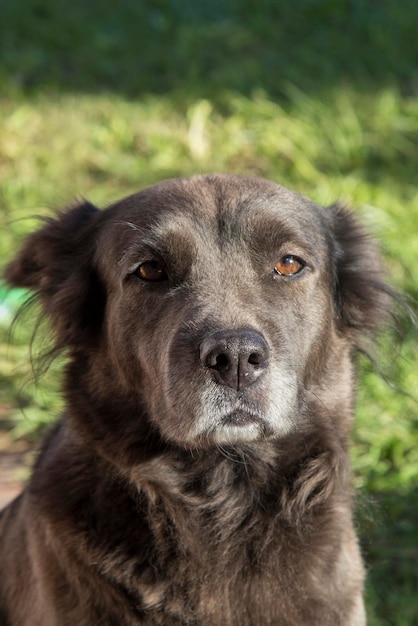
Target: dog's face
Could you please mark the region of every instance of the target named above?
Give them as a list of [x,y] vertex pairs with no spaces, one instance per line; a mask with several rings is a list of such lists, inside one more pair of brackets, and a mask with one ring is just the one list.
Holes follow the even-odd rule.
[[99,369],[114,375],[109,394],[122,393],[138,400],[138,405],[164,439],[191,448],[283,437],[298,429],[307,417],[309,403],[314,399],[331,411],[335,403],[350,404],[351,387],[346,382],[352,347],[357,343],[359,335],[372,329],[385,309],[378,258],[351,214],[336,207],[324,210],[296,193],[259,179],[226,176],[193,178],[165,182],[125,199],[101,213],[85,202],[32,235],[21,253],[5,273],[10,282],[38,290],[54,324],[59,343],[70,348],[73,360],[82,357],[96,373],[88,378],[97,380]]
[[329,336],[333,334],[333,271],[329,258],[326,219],[312,203],[281,189],[252,182],[249,186],[235,179],[209,184],[205,180],[155,187],[141,195],[121,202],[112,212],[98,236],[96,257],[100,275],[106,276],[108,299],[105,324],[113,362],[126,386],[142,394],[150,417],[166,438],[189,445],[213,443],[231,443],[281,435],[296,427],[300,417],[305,380],[312,377],[312,362],[323,370]]

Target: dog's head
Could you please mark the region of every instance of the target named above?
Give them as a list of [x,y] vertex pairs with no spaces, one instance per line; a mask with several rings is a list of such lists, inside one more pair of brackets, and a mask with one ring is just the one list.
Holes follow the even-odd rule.
[[[42,229],[29,236],[19,254],[6,270],[6,278],[11,285],[27,287],[39,293],[46,313],[50,316],[59,346],[68,348],[78,385],[92,404],[110,405],[122,397],[119,419],[105,428],[134,432],[136,423],[145,421],[166,440],[188,448],[282,437],[292,432],[308,419],[310,402],[320,403],[332,419],[337,410],[348,411],[351,400],[351,352],[363,336],[373,331],[389,308],[378,255],[353,214],[338,206],[324,209],[292,191],[260,179],[230,176],[210,176],[166,181],[127,198],[101,212],[85,201],[48,221]],[[103,429],[90,415],[91,428]]]

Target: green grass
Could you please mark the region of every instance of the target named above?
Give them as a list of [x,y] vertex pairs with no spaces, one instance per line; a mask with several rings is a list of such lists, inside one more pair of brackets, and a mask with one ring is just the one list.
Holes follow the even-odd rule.
[[[418,197],[416,182],[418,167],[418,5],[415,0],[372,2],[357,0],[302,0],[297,3],[270,0],[197,3],[188,0],[120,1],[116,12],[114,3],[93,1],[88,3],[45,0],[22,0],[18,3],[7,2],[0,25],[0,240],[1,264],[11,257],[20,238],[37,225],[37,216],[48,214],[82,194],[101,206],[165,177],[217,171],[258,174],[294,188],[325,205],[339,198],[353,205],[380,240],[392,283],[417,299]],[[356,482],[360,489],[358,524],[369,568],[367,600],[370,626],[412,626],[418,622],[418,528],[418,404],[417,331],[403,320],[404,342],[394,333],[384,340],[379,353],[382,367],[398,391],[393,389],[362,361],[353,457]],[[32,436],[60,411],[58,363],[33,386],[29,350],[35,312],[24,313],[10,341],[7,316],[0,320],[0,410],[14,426],[15,436]]]

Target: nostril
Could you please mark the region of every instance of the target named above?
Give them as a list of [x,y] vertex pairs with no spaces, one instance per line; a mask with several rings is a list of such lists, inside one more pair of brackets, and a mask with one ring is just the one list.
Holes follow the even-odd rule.
[[258,366],[264,363],[265,361],[265,357],[260,353],[254,352],[249,355],[248,359],[248,363],[251,365]]
[[223,352],[213,351],[208,354],[204,360],[204,364],[209,368],[219,370],[227,368],[230,364],[230,360],[227,354]]
[[217,355],[215,359],[215,363],[211,366],[217,369],[222,369],[227,368],[230,364],[230,360],[226,354],[222,353]]
[[223,370],[228,369],[231,365],[231,360],[232,356],[230,356],[225,346],[218,345],[218,342],[214,342],[209,339],[209,340],[203,342],[200,349],[200,358],[202,363],[208,368],[216,370]]

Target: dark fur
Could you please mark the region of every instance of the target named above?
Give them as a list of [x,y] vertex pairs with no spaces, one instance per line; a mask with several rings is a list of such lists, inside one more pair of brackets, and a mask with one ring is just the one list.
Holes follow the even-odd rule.
[[[388,309],[388,298],[376,250],[352,214],[339,206],[323,209],[301,196],[264,180],[226,175],[167,181],[131,196],[101,212],[85,201],[50,220],[29,238],[5,272],[8,283],[36,291],[53,326],[57,348],[66,348],[69,356],[64,385],[67,410],[46,441],[27,488],[1,515],[0,611],[2,626],[182,625],[203,626],[363,626],[363,569],[352,522],[352,497],[347,445],[353,414],[353,351],[383,320]],[[237,388],[221,383],[202,356],[202,346],[221,332],[252,333],[267,347],[265,369],[253,384]],[[134,273],[138,264],[153,258],[164,264],[170,280],[159,283],[142,282]],[[278,259],[292,253],[308,263],[304,271],[290,278],[273,272]]]

